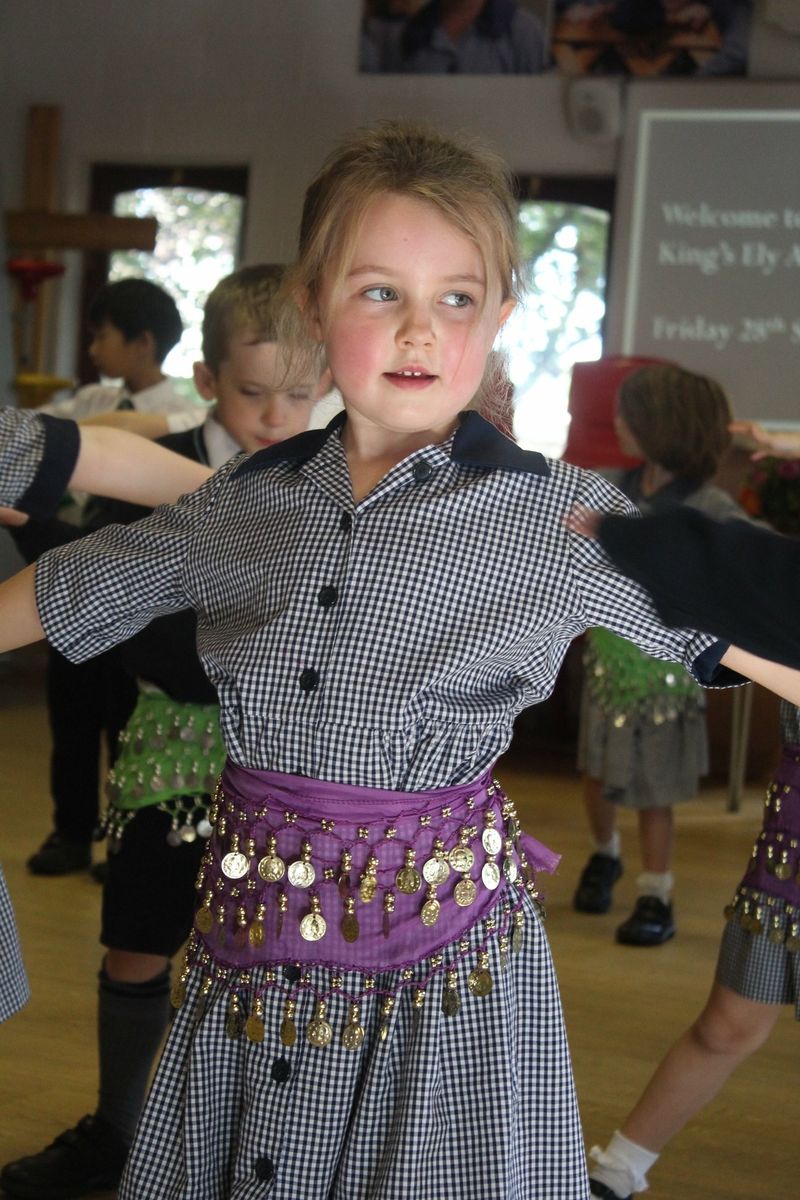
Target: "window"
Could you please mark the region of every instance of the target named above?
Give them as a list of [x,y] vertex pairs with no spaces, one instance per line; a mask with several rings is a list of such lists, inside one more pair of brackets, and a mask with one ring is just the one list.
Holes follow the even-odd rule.
[[[83,316],[93,295],[103,283],[131,276],[144,277],[165,288],[176,300],[186,329],[180,344],[170,353],[164,364],[166,373],[177,379],[190,379],[192,364],[200,355],[202,312],[206,297],[219,280],[236,268],[244,225],[247,173],[245,168],[173,168],[101,164],[93,168],[91,210],[122,216],[154,216],[160,224],[154,253],[124,250],[88,257],[84,279]],[[79,359],[81,380],[94,379],[94,372],[86,354],[86,320],[82,321]]]
[[526,274],[523,300],[505,325],[499,342],[508,357],[509,374],[514,391],[514,433],[520,444],[557,458],[566,442],[569,419],[567,407],[572,365],[601,357],[613,188],[613,180],[527,180],[520,186],[520,237]]

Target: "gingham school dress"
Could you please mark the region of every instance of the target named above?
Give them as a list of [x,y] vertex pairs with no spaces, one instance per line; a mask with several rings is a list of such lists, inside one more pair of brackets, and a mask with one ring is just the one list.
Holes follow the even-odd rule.
[[[18,507],[35,517],[48,517],[64,490],[73,471],[79,448],[79,434],[75,424],[11,408],[2,408],[0,412],[0,504]],[[29,999],[29,988],[23,965],[14,916],[5,880],[0,868],[0,1022],[15,1013]]]
[[[344,419],[227,465],[197,492],[127,528],[109,528],[40,559],[36,593],[46,634],[67,657],[86,658],[129,636],[156,615],[190,605],[198,614],[198,651],[221,701],[221,726],[231,764],[256,772],[277,772],[340,785],[405,793],[464,787],[484,776],[509,743],[516,714],[549,695],[570,640],[593,624],[605,624],[657,657],[680,661],[704,680],[715,675],[720,650],[708,636],[662,627],[643,591],[614,570],[597,544],[569,533],[562,519],[574,502],[625,513],[631,505],[597,476],[520,449],[471,412],[445,443],[423,447],[395,466],[365,499],[354,505],[340,433]],[[126,1200],[408,1200],[589,1200],[582,1141],[558,994],[546,939],[531,895],[523,891],[525,933],[518,953],[507,954],[486,925],[497,913],[483,914],[446,953],[483,954],[495,985],[487,996],[465,995],[455,1017],[442,1013],[443,973],[430,980],[422,1009],[414,1002],[415,974],[429,970],[426,961],[372,981],[374,990],[398,997],[387,1019],[378,1002],[362,1005],[363,1040],[355,1053],[337,1037],[345,1014],[332,999],[328,1016],[337,1033],[326,1046],[312,1045],[304,1034],[315,1019],[315,996],[334,987],[328,967],[308,968],[294,1018],[298,1036],[290,1046],[281,1039],[287,966],[270,967],[270,937],[246,987],[263,991],[258,1038],[230,1036],[230,982],[217,976],[213,955],[180,980],[182,1001],[139,1130],[120,1194]],[[335,986],[343,995],[366,985],[343,970]],[[511,893],[499,887],[500,907]]]
[[762,827],[756,837],[745,872],[725,913],[727,920],[721,942],[715,979],[747,999],[766,1004],[789,1004],[794,1007],[796,1019],[800,1021],[800,709],[783,700],[780,707],[782,757],[766,790]]

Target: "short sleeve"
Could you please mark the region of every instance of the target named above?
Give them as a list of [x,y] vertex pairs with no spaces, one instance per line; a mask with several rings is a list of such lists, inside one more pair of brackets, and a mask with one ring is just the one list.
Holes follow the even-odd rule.
[[52,515],[66,488],[75,467],[80,447],[80,433],[74,423],[12,408],[0,409],[0,503],[18,508],[37,519],[43,519]]
[[44,554],[37,563],[35,586],[39,615],[47,640],[71,661],[79,662],[92,657],[133,636],[157,617],[192,607],[192,597],[187,586],[184,567],[190,548],[212,511],[236,462],[227,464],[195,492],[182,497],[177,504],[160,507],[144,519],[127,526],[110,525],[89,536]]

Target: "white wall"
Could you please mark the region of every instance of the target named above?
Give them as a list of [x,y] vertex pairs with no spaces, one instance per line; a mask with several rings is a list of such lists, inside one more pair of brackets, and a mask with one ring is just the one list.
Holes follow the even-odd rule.
[[[244,255],[248,261],[284,261],[292,255],[300,200],[308,179],[341,130],[382,117],[402,115],[436,119],[447,127],[472,130],[493,144],[519,173],[615,174],[618,146],[589,144],[571,137],[564,115],[564,80],[556,75],[533,77],[361,77],[356,68],[360,0],[0,0],[0,147],[6,202],[13,208],[21,203],[25,116],[30,103],[57,103],[64,108],[61,206],[66,210],[85,211],[90,164],[101,161],[249,165],[250,203]],[[773,73],[800,77],[800,44],[788,39],[757,23],[752,44],[751,73],[763,76]],[[70,255],[68,276],[60,286],[60,323],[55,371],[71,372],[78,256]]]

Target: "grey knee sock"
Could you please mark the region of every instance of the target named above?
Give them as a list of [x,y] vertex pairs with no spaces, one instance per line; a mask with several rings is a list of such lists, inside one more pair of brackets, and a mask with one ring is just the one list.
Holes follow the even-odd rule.
[[126,1142],[131,1143],[146,1092],[152,1063],[168,1024],[170,1012],[170,971],[166,969],[154,978],[142,983],[127,983],[110,979],[103,969],[99,972],[98,1007],[99,1081],[97,1114],[119,1132]]

